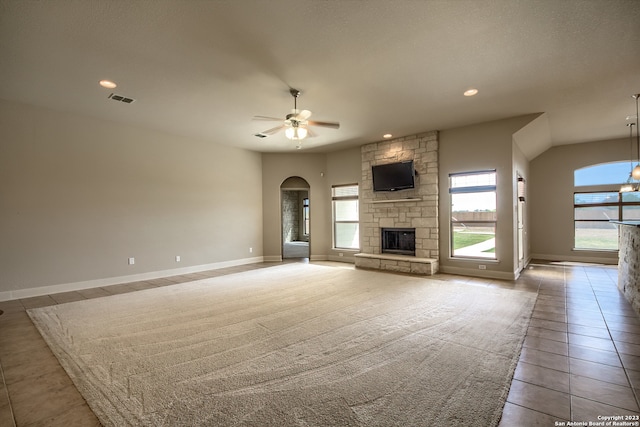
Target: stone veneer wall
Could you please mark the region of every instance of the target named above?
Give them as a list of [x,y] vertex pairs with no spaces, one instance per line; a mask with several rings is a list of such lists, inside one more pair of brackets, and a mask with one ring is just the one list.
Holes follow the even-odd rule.
[[618,288],[625,296],[636,312],[640,316],[640,226],[636,225],[619,225],[619,252],[618,275]]
[[[438,131],[432,131],[427,133],[364,145],[361,149],[362,163],[362,181],[360,195],[360,234],[361,252],[368,254],[381,254],[380,228],[385,227],[416,228],[416,258],[428,258],[439,260],[438,213]],[[371,168],[374,165],[398,162],[413,159],[417,175],[414,189],[401,190],[396,192],[374,192]],[[389,201],[400,199],[419,199],[415,201]]]
[[300,226],[299,221],[299,214],[298,191],[290,191],[282,190],[282,223],[283,242],[299,241],[299,230]]

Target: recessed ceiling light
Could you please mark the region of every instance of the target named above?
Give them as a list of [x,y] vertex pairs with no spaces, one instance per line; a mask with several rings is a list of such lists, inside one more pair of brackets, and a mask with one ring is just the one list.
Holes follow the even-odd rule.
[[476,95],[478,92],[478,90],[473,88],[469,89],[464,92],[464,96],[466,96],[468,97]]
[[101,87],[112,89],[117,87],[117,85],[116,83],[109,80],[101,80],[99,83]]
[[383,137],[383,138],[387,138],[387,139],[392,137],[392,134],[386,133],[388,134],[384,134]]

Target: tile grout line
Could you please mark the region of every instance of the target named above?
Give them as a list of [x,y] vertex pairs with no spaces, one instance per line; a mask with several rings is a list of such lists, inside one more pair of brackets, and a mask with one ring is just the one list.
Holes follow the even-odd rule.
[[597,303],[604,321],[607,328],[607,332],[616,351],[617,356],[623,369],[623,371],[635,400],[637,406],[640,410],[640,401],[637,393],[629,375],[628,369],[621,356],[613,336],[609,327],[609,323],[607,319],[602,311],[602,307],[599,300],[598,296],[593,287],[591,280],[589,280],[590,285],[594,294]]
[[13,427],[17,426],[15,418],[15,415],[13,411],[13,408],[6,383],[5,377],[4,375],[4,371],[1,360],[0,361],[0,374],[2,382],[4,389],[5,396],[8,403],[9,411],[11,418],[13,422]]
[[563,265],[563,287],[565,308],[564,312],[565,318],[566,332],[567,346],[567,365],[569,373],[568,377],[569,393],[569,419],[572,420],[574,419],[574,405],[572,381],[571,347],[569,341],[569,307],[567,295],[567,267]]

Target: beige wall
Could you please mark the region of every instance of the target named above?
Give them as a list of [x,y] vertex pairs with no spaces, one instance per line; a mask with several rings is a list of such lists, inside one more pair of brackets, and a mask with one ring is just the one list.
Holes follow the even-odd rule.
[[292,154],[262,154],[262,161],[263,227],[264,233],[263,249],[265,260],[270,261],[280,261],[282,256],[281,219],[281,209],[280,192],[281,185],[288,177],[302,177],[309,185],[310,215],[310,253],[311,259],[321,260],[327,258],[327,247],[331,239],[330,228],[327,228],[326,218],[330,196],[327,191],[326,166],[326,155],[320,154],[296,153]]
[[[574,237],[573,214],[574,170],[594,164],[625,160],[629,159],[630,146],[628,139],[611,140],[552,147],[532,161],[530,167],[531,178],[529,187],[530,195],[531,250],[533,258],[572,261],[617,263],[617,252],[579,251],[573,250]],[[588,191],[602,189],[588,187],[580,190]]]
[[263,154],[263,191],[264,207],[263,211],[264,247],[265,260],[276,261],[281,259],[282,244],[281,235],[280,186],[289,177],[302,177],[309,185],[310,213],[310,253],[312,261],[329,259],[353,262],[353,254],[345,250],[336,251],[332,249],[331,185],[359,183],[361,166],[359,146],[354,148],[326,154],[301,153],[283,154]]
[[[331,194],[331,187],[336,185],[355,184],[359,185],[360,192],[362,195],[361,176],[361,154],[360,147],[353,148],[334,152],[327,155],[327,185],[329,198]],[[354,262],[353,255],[360,251],[353,251],[342,249],[337,250],[333,249],[332,235],[330,236],[327,249],[328,259],[336,261]],[[331,201],[329,201],[329,209],[326,219],[328,230],[332,234],[332,213]]]
[[[524,153],[520,150],[519,146],[514,142],[512,146],[513,154],[513,184],[512,191],[513,203],[512,210],[514,214],[515,231],[513,237],[513,255],[514,269],[519,272],[525,267],[530,260],[531,256],[531,245],[530,232],[531,228],[530,221],[530,198],[528,194],[529,190],[530,164]],[[523,207],[522,217],[523,227],[523,261],[519,264],[517,221],[518,188],[517,183],[518,175],[525,179],[525,201]]]
[[[110,278],[227,262],[243,263],[262,256],[262,167],[260,154],[204,141],[185,138],[110,122],[7,102],[0,100],[0,236],[0,298],[15,295],[12,291]],[[135,265],[127,265],[128,257],[135,257]],[[177,254],[183,259],[179,264],[174,260]]]
[[[123,278],[128,279],[185,270],[281,258],[280,185],[290,176],[298,176],[309,182],[311,206],[311,258],[353,261],[352,252],[332,250],[331,185],[361,183],[362,170],[360,147],[329,153],[260,154],[205,141],[185,138],[135,127],[8,102],[0,101],[0,254],[0,298],[28,296],[32,289],[73,284],[86,287]],[[618,261],[615,253],[573,252],[572,216],[573,170],[586,165],[629,158],[627,139],[549,148],[530,163],[512,135],[537,119],[536,114],[442,131],[440,135],[439,173],[440,209],[440,250],[442,271],[481,275],[478,264],[487,264],[486,275],[505,278],[517,271],[517,243],[515,231],[516,175],[519,171],[527,181],[527,218],[529,242],[525,256],[561,259]],[[498,262],[452,260],[449,255],[449,211],[448,178],[449,173],[495,168],[498,172]],[[136,265],[127,265],[128,257],[136,257]],[[536,138],[537,130],[527,133],[528,138]]]
[[[440,271],[461,274],[483,275],[494,277],[513,278],[517,271],[517,248],[514,244],[515,240],[515,199],[514,194],[515,178],[513,134],[539,116],[535,114],[440,131],[439,170],[440,202],[439,206],[440,242]],[[497,173],[497,208],[496,261],[484,260],[469,260],[453,259],[450,255],[450,200],[448,190],[449,181],[448,176],[452,173],[496,169]],[[523,155],[518,155],[518,162],[527,162]],[[479,264],[486,265],[486,270],[479,270]]]

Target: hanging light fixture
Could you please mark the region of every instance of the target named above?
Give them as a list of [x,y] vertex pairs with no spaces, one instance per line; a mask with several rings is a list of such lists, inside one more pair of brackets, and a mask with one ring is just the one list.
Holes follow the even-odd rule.
[[297,109],[297,99],[300,95],[300,91],[291,88],[290,92],[294,99],[294,108],[291,115],[287,115],[287,120],[290,124],[285,130],[285,135],[288,139],[293,140],[301,140],[307,137],[308,132],[305,126],[308,115],[301,117],[302,112]]
[[299,122],[295,120],[291,120],[291,126],[285,129],[285,134],[288,139],[295,140],[300,140],[305,139],[308,133],[306,127],[300,126]]
[[633,171],[635,170],[633,167],[633,127],[636,123],[628,123],[627,125],[630,129],[630,155],[629,159],[630,163],[630,171],[629,176],[625,184],[622,185],[619,191],[620,193],[637,191],[637,187],[634,184]]
[[636,94],[631,96],[636,100],[636,133],[637,147],[638,161],[637,165],[633,169],[631,174],[634,180],[640,180],[640,131],[638,128],[638,119],[639,121],[638,112],[638,105],[640,94]]

